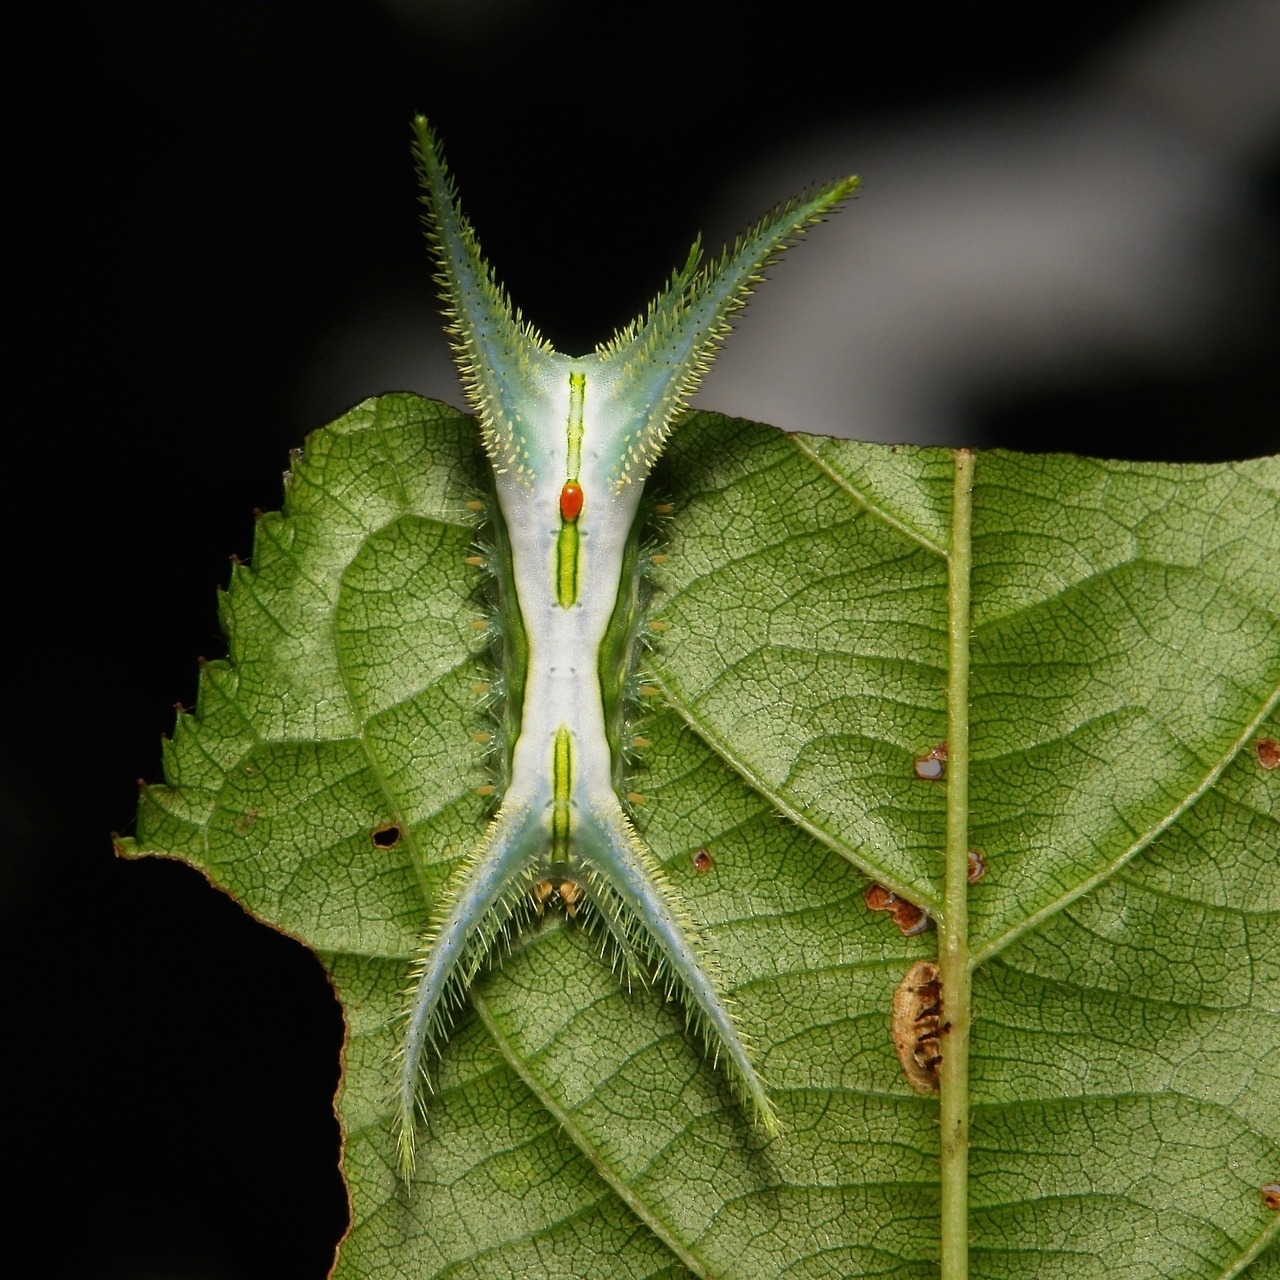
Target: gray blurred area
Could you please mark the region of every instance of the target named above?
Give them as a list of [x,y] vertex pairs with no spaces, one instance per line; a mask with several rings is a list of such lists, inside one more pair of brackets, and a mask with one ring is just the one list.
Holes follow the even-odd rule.
[[[863,113],[819,128],[802,119],[733,173],[697,212],[713,249],[778,200],[835,173],[857,172],[864,180],[861,198],[772,270],[698,394],[694,404],[796,430],[890,442],[1065,448],[1156,457],[1212,453],[1211,442],[1174,437],[1204,429],[1151,407],[1145,421],[1118,407],[1119,421],[1096,421],[1080,442],[1055,435],[1052,419],[1021,440],[1004,438],[986,417],[1024,399],[1146,380],[1176,384],[1225,364],[1258,362],[1260,345],[1273,339],[1279,245],[1264,183],[1280,134],[1280,6],[1269,0],[1201,0],[1152,6],[1060,77],[1010,91],[976,86],[972,97]],[[317,338],[301,400],[329,410],[371,388],[406,388],[459,404],[460,392],[433,317],[399,299],[373,295]],[[494,0],[477,8],[383,0],[389,13],[415,30],[471,40],[527,9],[519,0]],[[489,250],[484,217],[476,218],[482,242],[503,280],[509,267]],[[516,294],[514,301],[541,325],[540,300]],[[590,271],[588,287],[598,293],[609,284],[607,268]],[[1268,433],[1252,429],[1245,452],[1265,451]],[[685,245],[654,245],[674,262]],[[510,151],[506,140],[493,147],[495,164]]]

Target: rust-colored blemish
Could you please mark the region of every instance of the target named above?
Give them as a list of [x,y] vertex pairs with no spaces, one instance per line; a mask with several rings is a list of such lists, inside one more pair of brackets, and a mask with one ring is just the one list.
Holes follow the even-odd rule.
[[969,849],[968,854],[968,869],[967,878],[971,885],[984,877],[987,869],[984,855],[980,849]]
[[1280,1211],[1280,1183],[1273,1182],[1264,1185],[1261,1189],[1261,1198],[1265,1207],[1274,1211]]
[[692,861],[695,871],[701,874],[708,872],[713,868],[714,862],[708,850],[704,847],[700,847],[692,854]]
[[1280,762],[1280,742],[1273,738],[1266,737],[1257,739],[1254,744],[1255,755],[1261,767],[1269,771],[1276,769]]

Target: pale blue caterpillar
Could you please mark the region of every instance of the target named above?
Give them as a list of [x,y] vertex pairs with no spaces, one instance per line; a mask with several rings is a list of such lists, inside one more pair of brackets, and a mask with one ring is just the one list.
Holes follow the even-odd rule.
[[654,856],[636,833],[615,790],[618,717],[607,713],[606,670],[614,612],[630,613],[634,581],[623,569],[644,483],[676,418],[768,261],[855,191],[852,177],[820,187],[774,210],[716,263],[703,268],[699,244],[643,317],[583,358],[560,356],[511,308],[457,203],[438,144],[424,119],[416,127],[427,227],[449,316],[449,334],[492,469],[505,536],[522,644],[508,646],[508,692],[519,701],[505,784],[496,818],[450,882],[432,916],[414,968],[397,1075],[396,1125],[401,1173],[408,1180],[414,1167],[415,1115],[422,1107],[426,1049],[442,1045],[455,1011],[498,937],[553,896],[606,930],[626,976],[659,983],[680,997],[712,1060],[722,1062],[744,1106],[768,1135],[777,1131],[776,1113],[692,921]]

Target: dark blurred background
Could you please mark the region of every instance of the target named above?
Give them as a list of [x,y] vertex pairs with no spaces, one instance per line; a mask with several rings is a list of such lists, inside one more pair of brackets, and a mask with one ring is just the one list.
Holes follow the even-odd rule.
[[456,401],[419,230],[408,120],[421,110],[437,125],[481,241],[516,301],[562,351],[584,351],[640,310],[701,228],[716,245],[807,182],[854,170],[865,178],[862,197],[790,257],[746,314],[698,402],[786,426],[862,437],[1199,462],[1249,457],[1277,448],[1280,215],[1280,10],[1269,0],[1085,0],[1010,22],[969,6],[848,6],[835,18],[800,7],[751,29],[743,5],[652,2],[635,8],[519,0],[226,0],[215,6],[138,3],[61,11],[10,55],[27,88],[11,116],[11,213],[28,227],[13,257],[23,315],[10,438],[20,455],[11,490],[10,717],[3,772],[3,925],[16,976],[10,1042],[32,1189],[73,1216],[87,1260],[65,1272],[119,1280],[237,1280],[323,1277],[346,1219],[331,1101],[343,1026],[319,963],[175,863],[115,861],[108,832],[131,829],[135,777],[155,778],[174,702],[194,699],[196,655],[223,655],[213,599],[231,553],[249,554],[253,507],[276,507],[289,447],[367,394],[409,387]]

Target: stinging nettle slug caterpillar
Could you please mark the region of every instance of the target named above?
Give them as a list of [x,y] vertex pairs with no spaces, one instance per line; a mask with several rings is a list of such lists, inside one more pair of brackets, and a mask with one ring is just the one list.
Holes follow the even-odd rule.
[[774,1107],[726,1002],[696,925],[629,819],[620,788],[626,703],[635,673],[638,515],[644,482],[688,396],[694,391],[737,311],[774,257],[855,191],[851,177],[808,191],[774,210],[712,265],[703,266],[698,242],[644,315],[584,357],[561,356],[510,306],[461,211],[437,141],[424,118],[414,123],[428,237],[437,262],[452,344],[493,473],[498,509],[487,513],[496,541],[510,556],[497,555],[502,633],[500,688],[504,691],[500,802],[488,829],[447,886],[431,918],[413,969],[397,1070],[396,1126],[401,1174],[412,1176],[417,1115],[425,1116],[427,1050],[442,1047],[454,1014],[497,940],[556,898],[570,914],[601,930],[625,979],[656,985],[679,997],[710,1058],[723,1065],[747,1111],[767,1134],[778,1129]]

